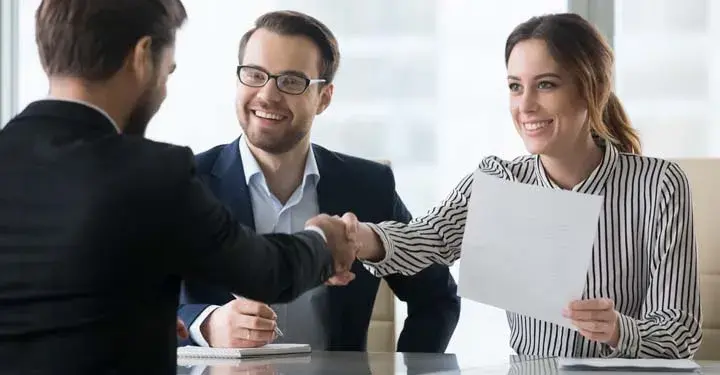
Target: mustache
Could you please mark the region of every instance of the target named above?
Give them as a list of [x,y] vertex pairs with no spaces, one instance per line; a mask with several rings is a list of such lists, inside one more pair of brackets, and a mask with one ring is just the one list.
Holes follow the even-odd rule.
[[266,101],[259,100],[255,100],[251,102],[246,106],[249,109],[259,109],[265,111],[271,112],[273,111],[280,112],[284,113],[289,112],[289,109],[285,106],[278,103],[270,103]]

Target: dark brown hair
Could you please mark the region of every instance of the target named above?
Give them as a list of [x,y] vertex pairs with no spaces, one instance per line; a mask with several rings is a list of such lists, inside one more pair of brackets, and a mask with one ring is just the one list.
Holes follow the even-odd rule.
[[531,39],[543,40],[554,59],[572,74],[588,107],[588,115],[593,135],[613,144],[622,152],[639,154],[641,150],[640,139],[631,124],[619,100],[612,91],[614,57],[611,48],[595,27],[577,14],[563,13],[534,17],[516,27],[506,41],[505,54],[506,66],[511,53],[517,43]]
[[176,30],[181,27],[187,17],[186,10],[180,0],[43,0],[36,12],[36,40],[42,65],[48,75],[75,77],[93,81],[101,81],[109,78],[121,68],[127,56],[141,38],[148,36],[152,38],[153,58],[158,61],[163,48],[174,43]]
[[267,13],[259,17],[255,22],[254,27],[245,33],[240,40],[238,55],[238,62],[242,64],[247,43],[255,31],[262,28],[281,35],[298,36],[303,36],[309,38],[319,48],[321,55],[321,59],[319,67],[319,78],[325,79],[327,83],[331,83],[338,69],[340,56],[337,40],[330,30],[320,21],[306,14],[300,12],[287,10],[285,11],[276,11]]

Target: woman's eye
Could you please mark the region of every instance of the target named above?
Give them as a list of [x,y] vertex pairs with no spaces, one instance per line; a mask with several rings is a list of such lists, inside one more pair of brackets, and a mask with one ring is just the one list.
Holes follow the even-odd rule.
[[555,87],[557,86],[553,83],[548,81],[542,81],[538,83],[538,88],[543,89],[550,89]]

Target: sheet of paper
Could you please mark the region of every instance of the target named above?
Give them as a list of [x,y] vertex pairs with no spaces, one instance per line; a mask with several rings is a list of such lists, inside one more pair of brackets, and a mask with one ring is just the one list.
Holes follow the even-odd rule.
[[662,370],[693,371],[701,368],[697,363],[691,360],[683,359],[630,359],[614,358],[610,359],[604,358],[558,358],[558,365],[559,369],[588,370]]
[[491,176],[477,170],[475,174],[462,246],[462,256],[460,260],[459,294],[463,297],[512,312],[525,315],[575,329],[568,319],[562,318],[562,311],[570,301],[581,298],[592,254],[603,197],[513,182]]

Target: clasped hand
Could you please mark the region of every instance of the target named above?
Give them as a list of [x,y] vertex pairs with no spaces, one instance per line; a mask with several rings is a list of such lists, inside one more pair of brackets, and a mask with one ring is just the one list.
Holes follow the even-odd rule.
[[334,274],[325,284],[334,286],[346,285],[353,280],[355,276],[351,269],[353,263],[356,259],[358,255],[360,247],[357,234],[358,234],[359,223],[356,216],[351,213],[346,213],[341,217],[322,214],[312,218],[306,222],[306,226],[315,226],[319,228],[324,232],[327,239],[328,246],[332,252],[334,263]]

